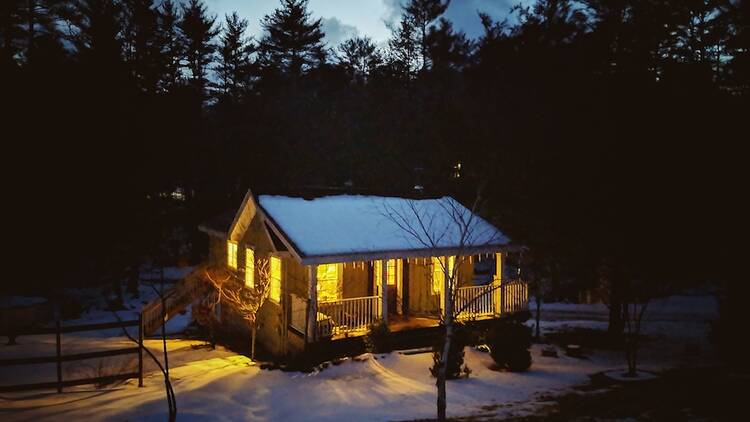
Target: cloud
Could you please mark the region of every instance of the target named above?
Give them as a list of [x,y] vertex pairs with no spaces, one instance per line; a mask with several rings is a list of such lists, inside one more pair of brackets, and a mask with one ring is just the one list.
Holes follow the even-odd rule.
[[406,0],[382,0],[385,7],[385,12],[382,17],[383,20],[386,26],[395,24],[400,19],[402,12],[402,6]]
[[321,18],[322,29],[325,34],[325,42],[331,47],[337,46],[342,42],[348,39],[359,35],[359,31],[355,26],[344,23],[336,17]]
[[[482,35],[483,29],[477,12],[485,12],[495,19],[502,19],[506,17],[513,5],[519,3],[523,5],[531,4],[535,0],[452,0],[448,8],[443,16],[449,20],[454,24],[454,28],[465,31],[469,37],[474,38]],[[386,25],[392,25],[398,22],[403,12],[402,7],[409,0],[381,0],[385,8],[385,12],[382,17],[383,20]]]

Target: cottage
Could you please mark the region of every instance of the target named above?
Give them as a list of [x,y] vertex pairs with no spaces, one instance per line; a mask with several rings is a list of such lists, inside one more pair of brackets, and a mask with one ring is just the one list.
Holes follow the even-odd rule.
[[[244,279],[248,287],[252,289],[257,273],[255,263],[258,258],[268,258],[270,270],[270,294],[258,317],[261,324],[257,340],[268,351],[277,355],[295,355],[313,343],[366,334],[369,326],[378,322],[386,323],[392,331],[408,330],[416,327],[437,326],[446,307],[446,284],[449,277],[456,279],[455,310],[463,310],[457,318],[467,320],[488,319],[525,309],[527,305],[527,287],[519,280],[507,278],[503,273],[503,263],[507,252],[513,250],[509,239],[495,227],[450,197],[426,199],[352,195],[325,196],[312,199],[270,195],[255,196],[250,191],[231,221],[226,217],[202,225],[200,229],[209,236],[209,259],[211,264],[225,266]],[[484,274],[476,269],[482,266],[489,269]],[[429,239],[420,237],[420,233],[429,235]]]

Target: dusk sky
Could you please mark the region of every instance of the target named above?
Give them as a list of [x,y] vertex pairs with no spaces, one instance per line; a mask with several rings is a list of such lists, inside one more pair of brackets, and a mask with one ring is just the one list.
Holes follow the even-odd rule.
[[[309,6],[314,18],[322,18],[327,43],[333,46],[355,35],[369,36],[379,43],[384,42],[390,34],[387,24],[398,20],[401,13],[400,0],[310,0]],[[463,30],[471,37],[477,37],[483,32],[477,12],[483,11],[498,19],[506,16],[512,5],[520,2],[529,4],[532,0],[452,0],[445,16],[452,21],[457,28]],[[249,34],[257,38],[261,32],[260,19],[265,15],[272,12],[279,4],[279,0],[206,0],[211,13],[217,14],[221,20],[225,14],[236,11],[249,21]]]

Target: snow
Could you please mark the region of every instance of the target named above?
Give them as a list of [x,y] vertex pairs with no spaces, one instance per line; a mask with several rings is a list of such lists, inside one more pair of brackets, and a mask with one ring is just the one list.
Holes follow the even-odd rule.
[[47,300],[41,297],[11,296],[8,296],[6,297],[0,297],[0,309],[22,307],[27,307],[45,303]]
[[[164,279],[174,281],[183,279],[193,271],[194,267],[190,266],[174,267],[176,266],[168,266],[163,268]],[[144,266],[140,271],[140,279],[147,281],[161,281],[162,267],[148,267]]]
[[[262,195],[257,199],[263,209],[294,244],[300,253],[306,256],[324,256],[357,253],[372,253],[390,251],[402,251],[426,248],[422,241],[429,240],[424,232],[419,233],[419,238],[406,232],[403,227],[418,228],[417,215],[425,224],[425,231],[435,240],[437,248],[457,248],[460,244],[461,230],[452,217],[452,213],[467,220],[471,215],[471,211],[450,197],[417,200],[404,198],[350,195],[328,196],[309,200],[302,198]],[[471,222],[469,229],[471,237],[465,242],[466,246],[505,245],[510,240],[488,222],[477,216]]]
[[[362,355],[311,373],[289,372],[262,369],[249,359],[219,347],[215,351],[202,346],[201,341],[172,339],[169,343],[171,373],[175,390],[180,420],[307,420],[311,421],[334,420],[376,421],[433,418],[435,413],[435,383],[428,370],[433,361],[430,353]],[[613,369],[622,370],[625,355],[619,350],[589,350],[585,359],[569,357],[558,347],[558,358],[541,356],[542,344],[532,347],[533,364],[529,372],[515,373],[496,371],[489,355],[474,348],[466,348],[466,362],[472,371],[470,378],[448,381],[448,415],[498,418],[531,414],[547,405],[548,396],[576,391],[573,387],[587,383],[591,375]],[[86,419],[91,421],[108,420],[165,420],[167,411],[162,379],[150,359],[146,359],[148,374],[144,388],[138,388],[136,379],[107,389],[85,386],[68,389],[64,394],[40,391],[0,395],[0,417],[3,421],[32,420]],[[707,340],[708,321],[716,315],[715,299],[707,296],[677,296],[654,302],[652,315],[643,330],[653,338],[643,343],[640,369],[657,373],[668,368],[716,364],[716,358]],[[542,327],[549,330],[567,327],[606,328],[606,308],[600,305],[544,304]],[[37,353],[45,344],[54,348],[54,337],[45,341],[21,336],[19,346],[0,346],[0,360],[12,352],[25,355]],[[113,347],[114,337],[75,338],[65,335],[63,348],[93,346]],[[17,382],[18,373],[8,373],[5,368],[0,373],[0,384]],[[159,356],[161,343],[156,340],[147,340],[147,346]],[[98,369],[95,365],[89,369],[79,368],[79,372]]]

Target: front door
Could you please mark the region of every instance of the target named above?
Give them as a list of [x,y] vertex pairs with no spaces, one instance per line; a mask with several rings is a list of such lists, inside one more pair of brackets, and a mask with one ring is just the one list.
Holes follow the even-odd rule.
[[387,285],[387,297],[388,311],[389,315],[396,314],[397,312],[397,304],[398,296],[397,285]]

